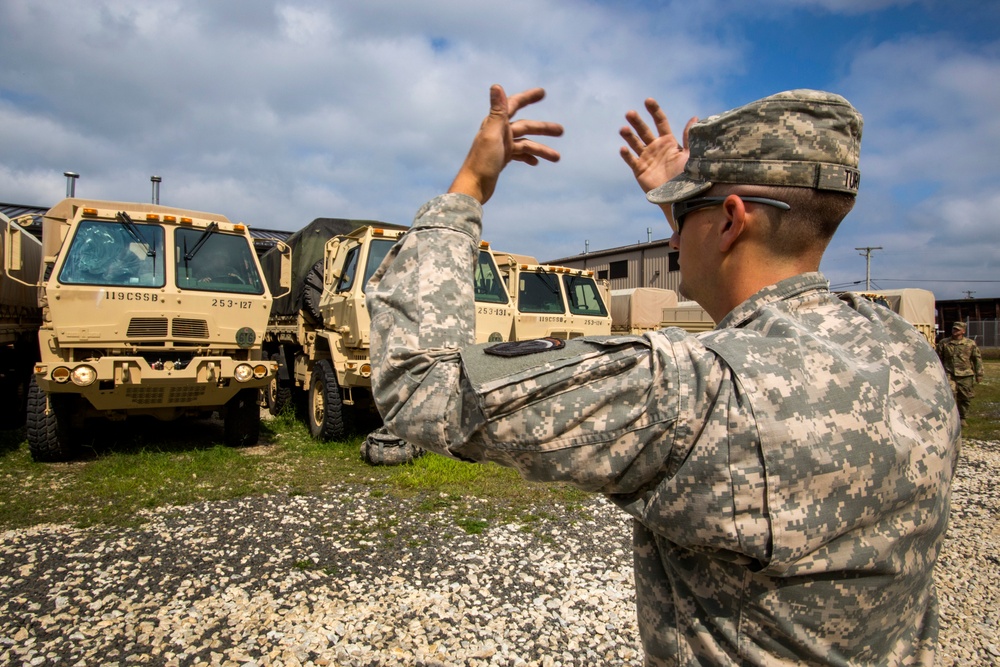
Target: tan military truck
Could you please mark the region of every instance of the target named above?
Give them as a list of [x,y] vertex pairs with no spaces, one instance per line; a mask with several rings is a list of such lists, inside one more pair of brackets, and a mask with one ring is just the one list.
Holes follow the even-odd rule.
[[[0,252],[17,259],[10,268],[3,266],[0,270],[0,406],[0,428],[18,428],[24,424],[27,404],[27,395],[34,364],[39,360],[38,333],[41,321],[41,311],[33,285],[37,278],[42,256],[41,243],[33,236],[24,232],[15,222],[0,212]],[[8,239],[17,246],[6,252]]]
[[716,324],[709,314],[695,301],[679,301],[675,307],[666,308],[662,309],[660,328],[673,327],[681,328],[691,333],[697,333],[711,330],[715,328]]
[[[273,414],[280,412],[297,396],[304,399],[304,414],[313,437],[324,440],[344,438],[348,422],[379,421],[371,396],[370,327],[365,291],[369,279],[406,228],[382,222],[321,218],[286,239],[292,250],[293,290],[287,297],[275,300],[265,338],[265,351],[280,364],[278,374],[267,393],[267,403]],[[513,312],[507,292],[487,243],[481,245],[475,276],[477,342],[508,340]],[[267,275],[272,276],[270,251],[261,258]]]
[[673,290],[658,288],[630,288],[611,291],[612,332],[617,333],[639,334],[662,328],[664,309],[677,307],[678,303],[677,293]]
[[508,291],[514,302],[515,312],[510,340],[526,340],[545,337],[568,339],[589,335],[607,335],[611,333],[612,320],[606,301],[610,293],[606,286],[597,282],[592,271],[540,264],[534,257],[512,253],[496,252],[499,269],[504,275]]
[[[150,204],[90,200],[69,197],[50,209],[43,217],[41,271],[37,281],[42,320],[38,335],[41,360],[34,367],[28,394],[27,433],[30,451],[35,460],[52,461],[71,457],[78,440],[87,434],[87,419],[93,417],[120,420],[137,414],[167,420],[185,416],[205,416],[218,411],[224,420],[224,440],[229,445],[255,444],[259,434],[258,390],[268,384],[277,367],[260,356],[272,296],[263,278],[247,227],[219,215]],[[24,234],[7,234],[5,267],[17,263],[16,243],[25,244]]]

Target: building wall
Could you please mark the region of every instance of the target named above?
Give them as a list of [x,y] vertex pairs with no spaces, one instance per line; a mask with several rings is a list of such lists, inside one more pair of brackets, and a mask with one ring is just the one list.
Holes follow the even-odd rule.
[[677,267],[677,253],[671,250],[667,241],[658,241],[644,244],[639,244],[547,261],[543,263],[592,270],[599,278],[604,277],[608,279],[612,290],[642,287],[655,287],[677,291],[680,279]]

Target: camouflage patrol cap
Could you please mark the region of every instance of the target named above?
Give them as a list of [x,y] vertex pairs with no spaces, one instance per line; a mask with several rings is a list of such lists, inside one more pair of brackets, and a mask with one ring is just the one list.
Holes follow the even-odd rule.
[[967,328],[965,323],[960,321],[956,322],[952,325],[952,330],[960,330],[964,332]]
[[649,201],[659,204],[675,202],[695,196],[720,183],[807,187],[856,195],[860,179],[858,167],[863,120],[858,111],[842,96],[826,92],[801,89],[776,94],[698,122],[690,128],[688,139],[690,154],[683,173],[647,194]]

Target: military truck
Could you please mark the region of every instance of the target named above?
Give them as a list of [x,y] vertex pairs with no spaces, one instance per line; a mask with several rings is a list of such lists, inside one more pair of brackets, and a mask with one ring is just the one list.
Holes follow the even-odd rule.
[[[278,374],[267,391],[267,405],[275,415],[298,398],[304,400],[304,416],[314,439],[342,439],[350,422],[379,421],[371,396],[370,327],[365,294],[366,284],[406,227],[375,221],[319,218],[286,239],[292,250],[292,293],[275,301],[265,336],[264,350],[278,365]],[[476,342],[509,340],[513,311],[502,278],[487,244],[482,243],[474,278],[476,298]],[[271,251],[261,258],[267,276],[273,275]]]
[[0,212],[0,252],[6,253],[7,238],[20,247],[12,247],[10,254],[18,257],[17,268],[0,268],[0,405],[4,406],[0,414],[0,428],[18,428],[24,424],[27,404],[27,395],[34,364],[39,360],[38,333],[41,321],[41,310],[38,303],[36,290],[31,286],[38,276],[42,253],[40,240],[22,231],[15,221]]
[[[220,413],[224,421],[224,440],[229,446],[256,444],[259,433],[259,389],[267,385],[277,366],[261,358],[261,347],[272,297],[260,269],[247,227],[220,215],[150,204],[91,200],[68,197],[43,214],[42,262],[36,282],[43,319],[38,332],[40,360],[35,364],[28,391],[27,434],[31,455],[40,462],[71,458],[80,439],[86,436],[89,417],[119,420],[142,414],[163,420]],[[26,236],[11,226],[5,238],[5,265],[9,270],[23,260],[14,248],[26,246]]]
[[662,328],[663,312],[665,308],[676,308],[678,304],[677,294],[674,290],[658,288],[631,288],[611,291],[612,333],[641,334],[645,332]]
[[611,317],[606,301],[610,293],[606,284],[599,284],[591,271],[558,266],[542,265],[534,257],[506,252],[496,252],[499,269],[504,276],[508,291],[514,301],[515,311],[510,340],[526,340],[545,337],[568,339],[589,335],[607,335],[611,333]]

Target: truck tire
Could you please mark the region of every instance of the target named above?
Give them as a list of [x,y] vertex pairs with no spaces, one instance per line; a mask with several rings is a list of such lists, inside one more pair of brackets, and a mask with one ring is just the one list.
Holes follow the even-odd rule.
[[323,322],[322,314],[319,307],[324,285],[324,260],[320,259],[310,268],[305,277],[303,286],[302,299],[304,307],[304,312],[313,318],[313,322],[318,324]]
[[27,405],[26,428],[29,450],[33,460],[37,462],[52,462],[65,461],[71,458],[75,450],[75,440],[73,436],[72,420],[75,396],[54,394],[50,398],[37,384],[33,374],[29,382]]
[[317,362],[314,369],[312,382],[309,393],[307,411],[308,424],[312,437],[319,440],[342,440],[345,434],[342,403],[336,374],[330,361],[325,359]]
[[260,428],[260,408],[257,401],[258,389],[245,389],[238,392],[225,406],[224,425],[224,438],[226,446],[235,447],[252,446],[258,444]]
[[[280,378],[281,373],[279,369],[266,388],[266,400],[269,411],[272,416],[276,416],[285,411],[292,401],[292,387],[290,381],[285,381]],[[280,364],[280,354],[276,353],[271,356],[272,360]]]

